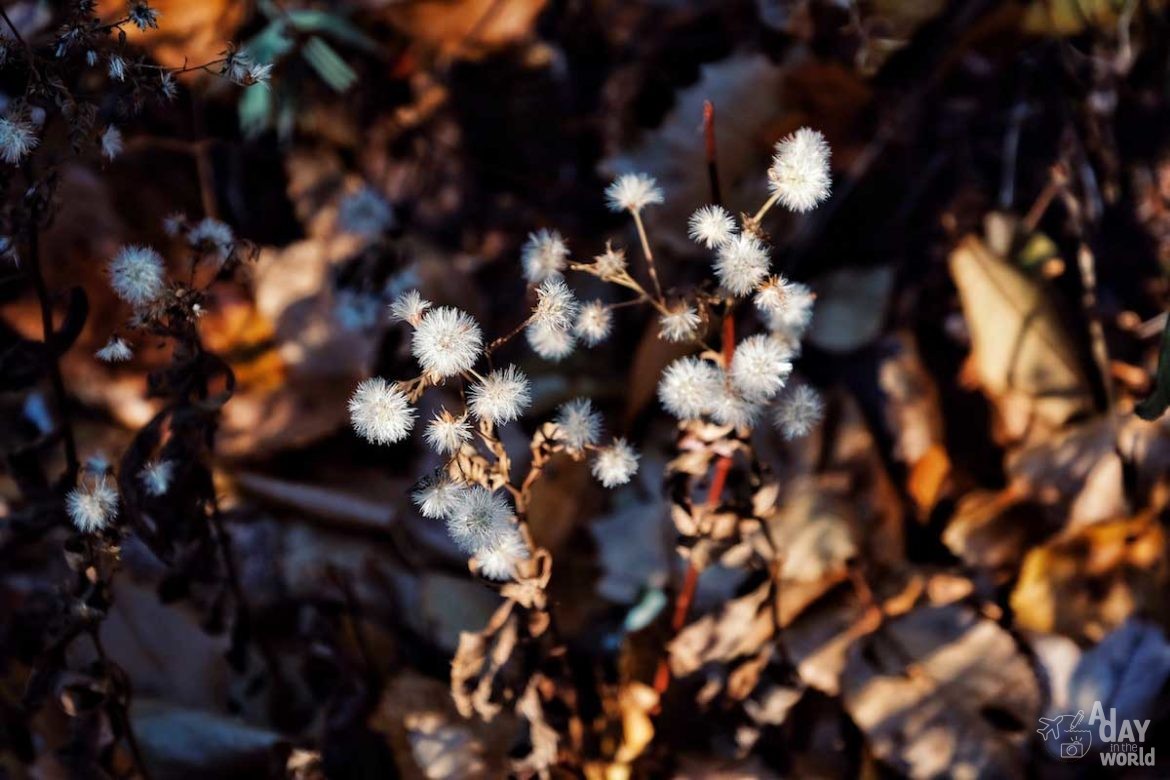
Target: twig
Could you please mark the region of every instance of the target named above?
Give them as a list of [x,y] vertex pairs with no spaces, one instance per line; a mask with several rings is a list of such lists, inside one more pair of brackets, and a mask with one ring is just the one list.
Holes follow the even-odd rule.
[[[61,419],[61,428],[67,466],[65,483],[72,486],[80,469],[69,403],[58,357],[53,344],[53,327],[52,304],[42,271],[39,250],[39,229],[40,209],[34,204],[29,219],[28,236],[30,273],[37,293],[41,314],[43,337],[51,381]],[[30,183],[32,178],[29,170]]]
[[631,213],[634,219],[637,230],[646,262],[649,275],[654,286],[657,301],[662,302],[664,298],[661,286],[659,282],[654,259],[648,240],[647,234],[644,227],[639,211],[635,209],[630,209]]

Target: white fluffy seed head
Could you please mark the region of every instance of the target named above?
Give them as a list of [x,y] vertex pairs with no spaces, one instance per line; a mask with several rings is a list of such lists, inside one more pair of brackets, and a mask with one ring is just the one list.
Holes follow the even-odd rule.
[[637,471],[639,456],[631,446],[622,438],[615,438],[609,446],[599,450],[591,468],[593,476],[606,488],[610,488],[627,483]]
[[811,321],[816,294],[806,285],[795,282],[789,282],[786,287],[784,305],[764,312],[769,330],[798,340]]
[[614,249],[611,244],[607,241],[606,251],[594,257],[593,271],[601,280],[610,281],[625,276],[628,266],[624,250],[620,249]]
[[612,327],[612,312],[600,299],[581,305],[574,328],[575,335],[588,346],[593,346],[605,340],[610,334]]
[[735,389],[749,401],[760,402],[768,400],[783,388],[792,370],[791,355],[783,343],[768,334],[758,334],[746,338],[737,345],[732,360],[730,374]]
[[458,416],[453,415],[445,409],[441,409],[429,423],[424,435],[426,441],[438,454],[447,456],[452,455],[460,449],[464,443],[471,441],[472,437],[471,425],[466,416]]
[[586,447],[596,444],[600,436],[602,425],[601,415],[594,409],[590,400],[586,398],[578,398],[564,404],[559,408],[555,421],[557,428],[557,438],[564,443],[567,449],[574,452],[582,452]]
[[823,418],[824,405],[819,393],[808,385],[801,385],[794,388],[780,399],[775,411],[773,421],[786,440],[793,440],[807,435]]
[[223,263],[231,254],[235,246],[235,236],[230,226],[223,222],[210,217],[205,217],[193,226],[186,237],[192,247],[218,263]]
[[479,574],[489,579],[500,581],[514,579],[517,565],[529,557],[529,551],[518,529],[512,527],[502,530],[493,543],[478,550],[474,555]]
[[692,356],[688,356],[674,361],[664,371],[658,387],[659,398],[664,408],[671,414],[680,419],[697,419],[710,410],[712,402],[723,390],[722,373],[714,364]]
[[753,425],[762,409],[761,405],[745,398],[725,383],[721,383],[721,390],[713,399],[710,410],[710,417],[721,425],[728,425],[737,428],[749,428]]
[[443,379],[458,375],[473,367],[480,355],[482,346],[482,335],[478,323],[468,314],[453,307],[441,307],[427,312],[416,327],[412,343],[412,352],[424,371]]
[[808,212],[829,196],[831,189],[831,181],[829,165],[830,149],[824,137],[820,132],[807,128],[801,128],[778,142],[775,147],[775,154],[768,172],[769,186],[781,205],[795,212]]
[[172,461],[148,461],[139,473],[139,477],[147,494],[153,497],[163,496],[169,488],[173,478],[175,465]]
[[526,338],[532,348],[540,357],[557,363],[573,352],[576,344],[575,336],[568,330],[562,330],[533,322],[526,330]]
[[133,356],[133,351],[127,342],[119,337],[114,336],[110,338],[105,345],[95,353],[95,357],[100,360],[109,363],[130,361]]
[[662,190],[658,187],[655,179],[648,175],[639,173],[637,174],[624,174],[615,179],[605,190],[605,195],[608,207],[615,212],[628,211],[636,213],[641,211],[645,207],[652,204],[660,204],[664,202],[664,196]]
[[669,307],[668,313],[659,316],[659,337],[666,341],[675,343],[688,341],[694,339],[697,335],[701,320],[695,308],[680,300]]
[[390,307],[392,317],[400,321],[404,321],[415,327],[418,326],[426,312],[433,305],[430,301],[423,299],[418,290],[412,289],[398,295],[392,303]]
[[406,395],[396,386],[379,377],[373,377],[364,380],[358,385],[348,403],[352,426],[359,435],[375,444],[386,444],[398,442],[405,438],[413,427],[416,412],[411,406]]
[[393,208],[379,192],[369,185],[363,186],[344,197],[338,207],[338,223],[342,229],[350,233],[368,238],[377,236],[391,229],[395,223],[395,216]]
[[412,494],[412,498],[423,516],[430,519],[447,519],[451,516],[462,501],[467,488],[454,482],[444,474],[424,480]]
[[553,278],[545,281],[537,289],[537,302],[533,309],[532,323],[557,330],[569,330],[573,325],[579,306],[572,292],[561,278]]
[[473,384],[468,391],[469,407],[472,413],[477,419],[499,425],[517,419],[531,402],[531,396],[528,378],[514,365],[510,365],[506,368],[493,371],[480,383]]
[[525,278],[530,284],[539,284],[553,278],[559,278],[566,266],[569,250],[566,241],[558,231],[544,229],[529,234],[521,252],[522,265]]
[[734,295],[741,297],[750,293],[768,273],[769,263],[768,251],[764,244],[753,236],[745,234],[737,234],[718,247],[714,268],[721,285]]
[[110,125],[106,129],[100,138],[100,144],[102,153],[109,161],[114,159],[123,151],[123,137],[121,132],[116,126]]
[[707,205],[700,208],[693,213],[688,222],[688,236],[694,241],[710,249],[715,249],[730,240],[737,232],[734,219],[730,213],[722,207],[717,205]]
[[162,257],[153,249],[145,246],[129,245],[121,248],[110,262],[108,268],[112,288],[121,299],[134,306],[143,306],[151,303],[160,297],[163,293],[165,281]]
[[26,117],[19,115],[0,117],[0,159],[9,164],[18,164],[31,151],[39,145],[39,141],[34,132],[32,124]]
[[66,510],[76,528],[84,534],[102,530],[118,515],[118,494],[106,476],[103,475],[91,480],[85,480],[66,495]]
[[448,532],[457,545],[465,552],[473,555],[480,550],[494,545],[511,531],[515,529],[511,522],[512,510],[504,497],[477,485],[464,490],[446,518]]

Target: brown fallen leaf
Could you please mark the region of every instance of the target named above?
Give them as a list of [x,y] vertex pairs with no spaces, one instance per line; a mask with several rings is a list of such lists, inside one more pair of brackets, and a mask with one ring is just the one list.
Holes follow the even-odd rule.
[[1069,532],[1030,552],[1022,566],[1019,579],[1010,599],[1017,627],[1034,631],[1063,634],[1080,640],[1097,641],[1133,614],[1144,614],[1164,621],[1168,615],[1165,595],[1170,579],[1165,533],[1154,513],[1148,512],[1133,518],[1099,523]]
[[985,393],[995,406],[1004,437],[1009,441],[1038,437],[1092,411],[1092,395],[1077,352],[1048,296],[1038,283],[994,253],[977,236],[967,236],[950,255],[950,269],[959,293],[972,343],[972,367]]
[[914,778],[949,776],[1011,778],[1024,776],[1025,750],[1040,708],[1040,689],[1029,661],[1006,630],[961,605],[920,607],[887,623],[852,649],[842,680],[844,704],[877,756],[899,772]]

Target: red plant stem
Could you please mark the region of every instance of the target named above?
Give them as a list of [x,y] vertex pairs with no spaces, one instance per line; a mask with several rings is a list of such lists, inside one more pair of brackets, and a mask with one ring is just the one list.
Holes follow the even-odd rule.
[[714,128],[714,107],[710,101],[704,101],[703,108],[703,124],[705,144],[705,154],[712,202],[716,205],[722,205],[721,191],[718,174]]
[[[688,562],[682,586],[676,598],[671,624],[672,632],[676,634],[685,626],[686,618],[695,597],[699,575],[699,571],[692,563]],[[712,510],[718,508],[732,463],[731,457],[724,455],[719,457],[715,465],[706,501],[708,508]],[[735,338],[734,316],[729,310],[723,317],[723,357],[725,364],[729,366],[734,352]],[[670,672],[667,660],[663,658],[659,662],[654,681],[654,688],[660,695],[666,691],[670,681]]]

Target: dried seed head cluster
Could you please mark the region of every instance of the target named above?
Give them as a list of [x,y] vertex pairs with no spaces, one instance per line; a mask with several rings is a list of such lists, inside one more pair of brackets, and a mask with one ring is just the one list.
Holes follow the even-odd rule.
[[77,529],[82,533],[91,533],[102,530],[118,515],[118,495],[107,476],[102,474],[92,478],[83,478],[80,484],[66,495],[66,511]]
[[823,135],[808,128],[803,128],[777,142],[768,176],[770,189],[784,207],[796,212],[808,212],[827,198],[831,189],[831,181],[829,169],[830,149]]
[[400,441],[408,435],[414,424],[415,412],[404,392],[396,386],[379,377],[374,377],[361,381],[348,403],[352,425],[358,434],[375,444],[388,444]]

